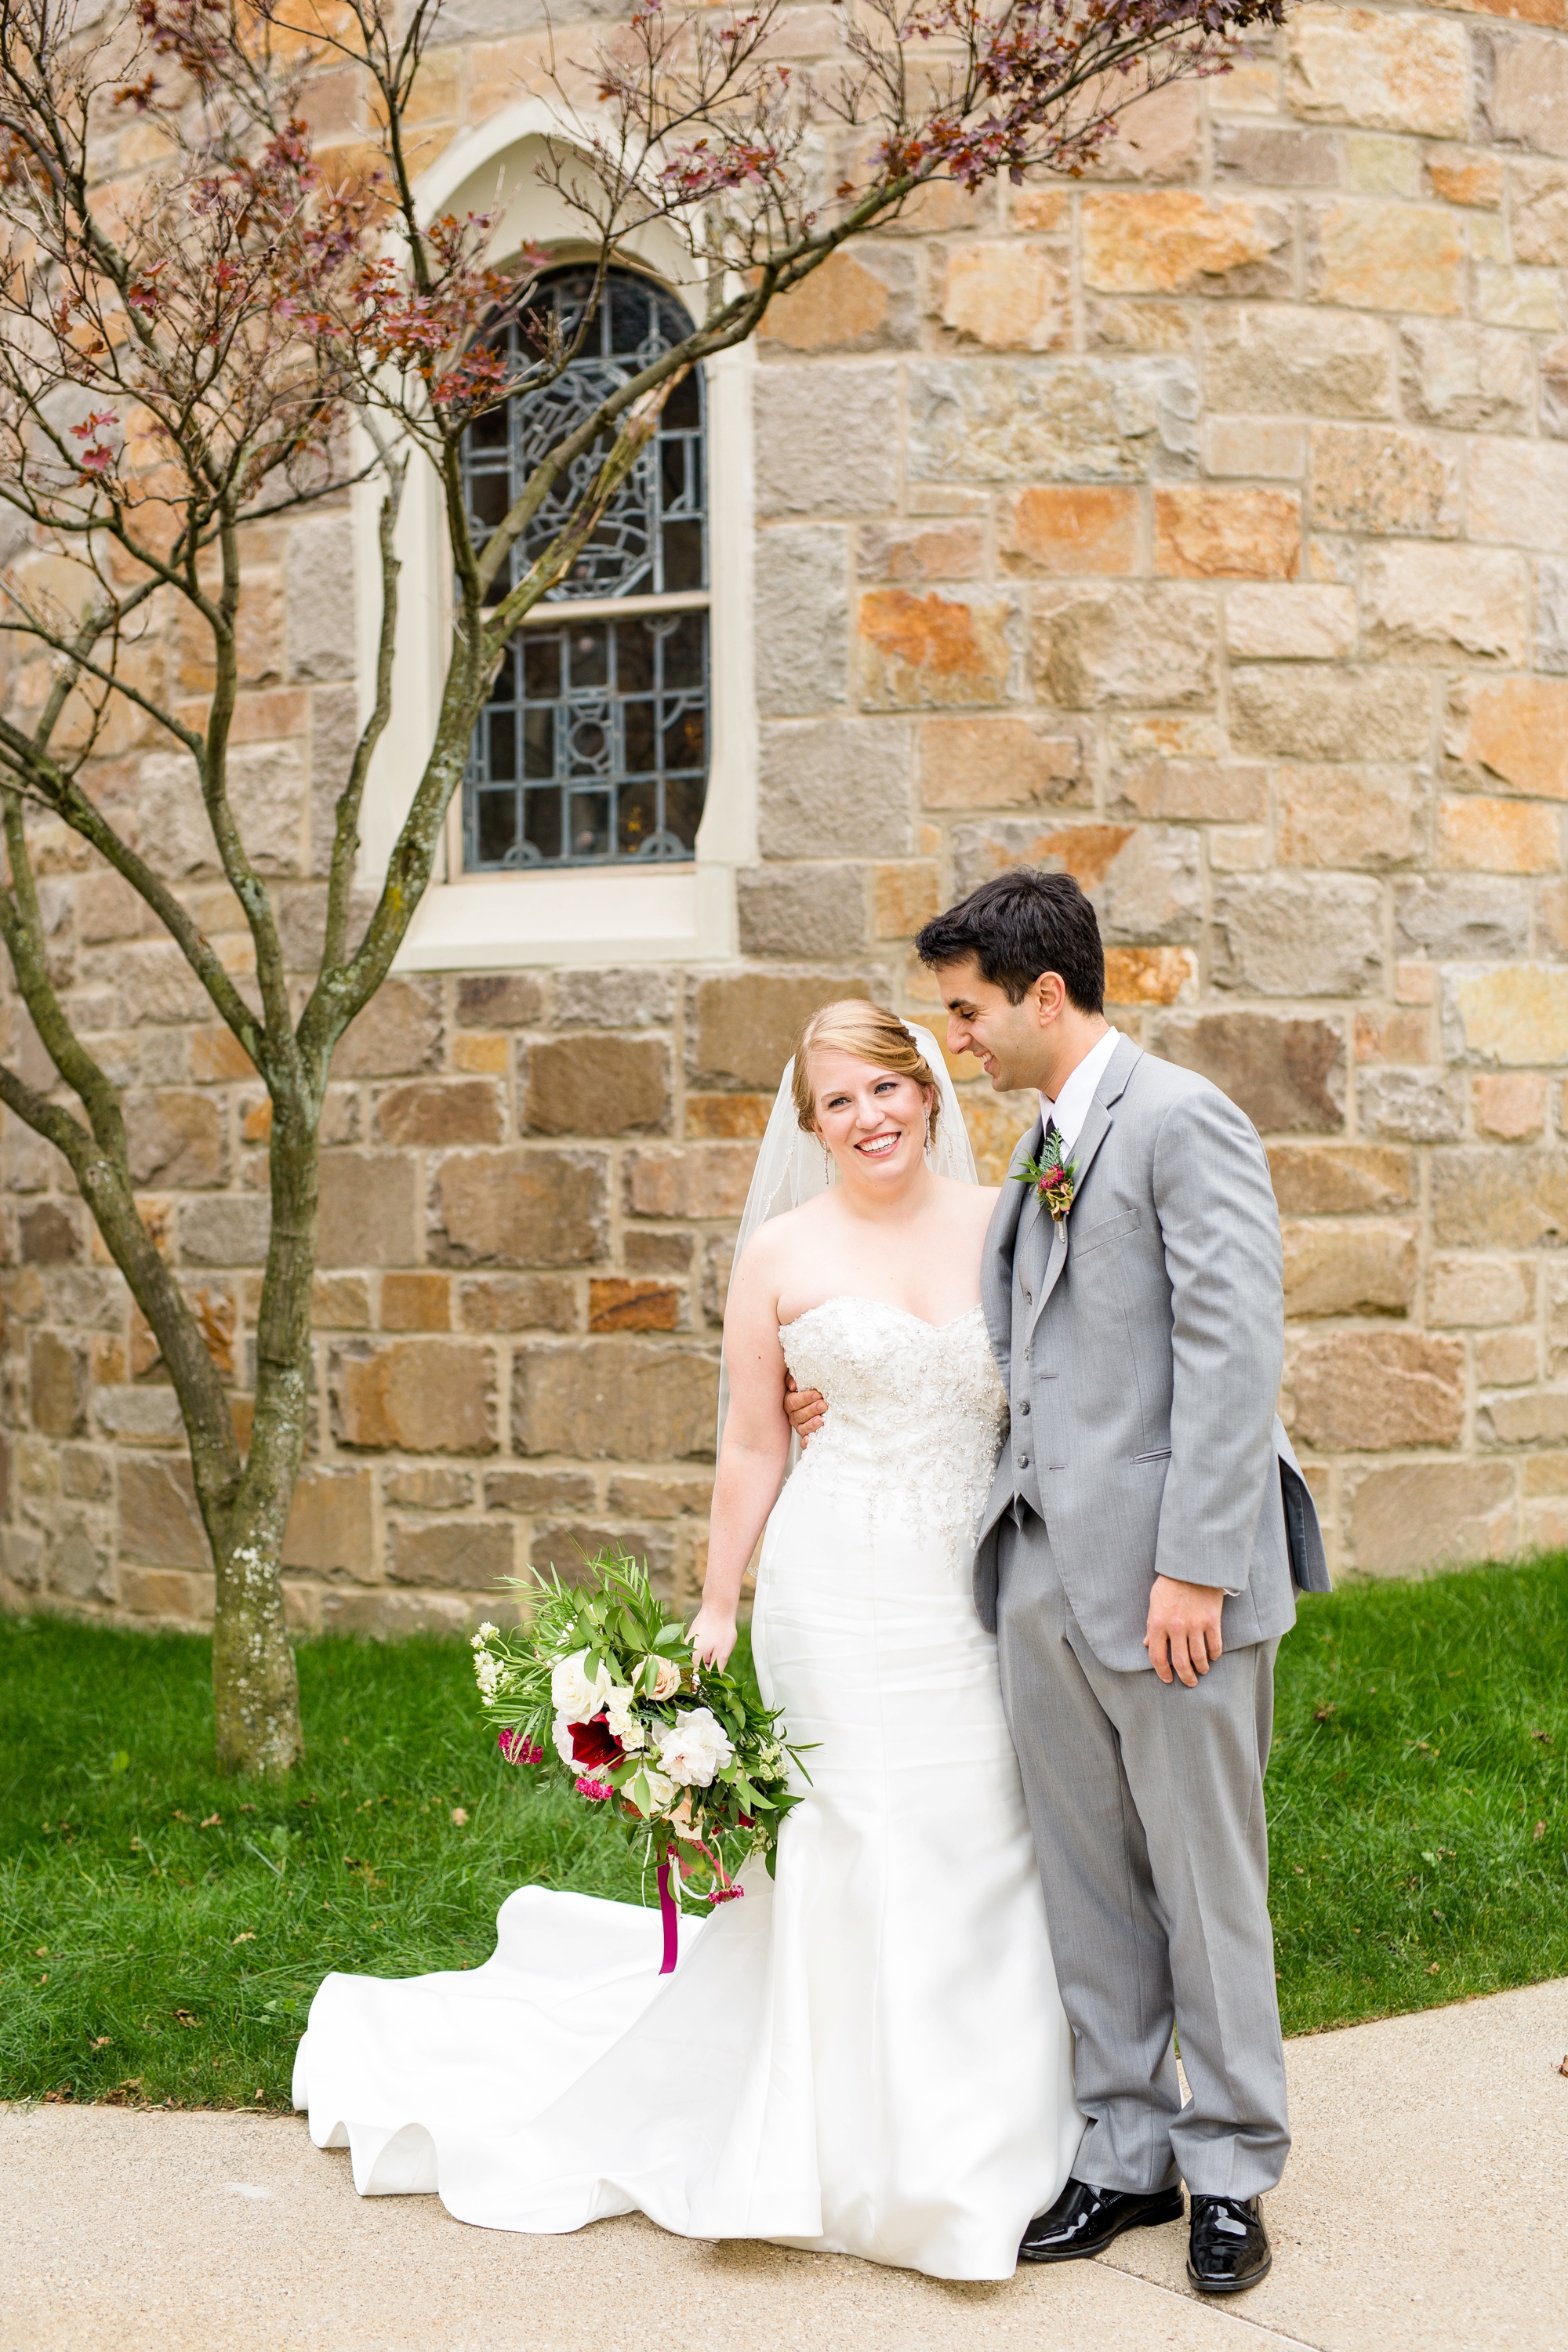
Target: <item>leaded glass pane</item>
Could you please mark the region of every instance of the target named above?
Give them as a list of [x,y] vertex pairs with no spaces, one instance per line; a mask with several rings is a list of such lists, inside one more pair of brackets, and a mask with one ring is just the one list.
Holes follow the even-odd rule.
[[471,868],[562,863],[687,860],[693,856],[708,767],[708,614],[699,610],[529,626],[513,643],[479,722],[468,791],[466,864]]
[[[705,794],[708,761],[708,614],[699,610],[531,623],[512,640],[476,730],[465,794],[465,863],[468,868],[691,859]],[[537,394],[523,392],[468,432],[463,463],[469,511],[480,537],[503,516],[535,462],[611,389],[691,330],[684,310],[663,289],[628,272],[613,273],[578,358],[557,383]],[[547,601],[569,608],[573,599],[700,592],[707,583],[703,390],[698,371],[670,395],[659,432],[569,577]],[[549,542],[598,461],[590,454],[574,468],[572,484],[543,508],[513,558],[517,577]],[[557,308],[568,334],[580,322],[593,273],[568,268],[543,281],[538,302]],[[530,357],[522,329],[507,330],[509,351],[521,368]]]

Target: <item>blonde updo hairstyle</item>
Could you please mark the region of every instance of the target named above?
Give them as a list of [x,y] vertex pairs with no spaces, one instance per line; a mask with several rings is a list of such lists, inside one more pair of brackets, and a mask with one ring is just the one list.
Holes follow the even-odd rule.
[[809,1066],[809,1055],[818,1050],[839,1051],[892,1074],[908,1076],[930,1094],[929,1139],[935,1141],[942,1100],[931,1067],[904,1023],[891,1011],[865,1000],[836,1001],[819,1008],[805,1021],[794,1058],[793,1097],[800,1129],[808,1134],[817,1132]]

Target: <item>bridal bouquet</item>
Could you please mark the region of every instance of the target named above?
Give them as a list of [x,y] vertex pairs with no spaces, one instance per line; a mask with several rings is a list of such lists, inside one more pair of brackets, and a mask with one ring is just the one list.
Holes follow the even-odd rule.
[[742,1864],[760,1853],[772,1874],[779,1825],[799,1796],[789,1784],[789,1765],[799,1757],[784,1738],[778,1716],[727,1673],[696,1666],[680,1623],[667,1617],[640,1565],[617,1549],[589,1563],[595,1585],[568,1587],[534,1570],[532,1623],[510,1634],[484,1623],[471,1639],[481,1704],[501,1726],[497,1745],[506,1762],[562,1771],[585,1802],[613,1804],[656,1865],[665,1934],[664,1973],[675,1965],[675,1889],[683,1904],[713,1905],[742,1895],[736,1879]]

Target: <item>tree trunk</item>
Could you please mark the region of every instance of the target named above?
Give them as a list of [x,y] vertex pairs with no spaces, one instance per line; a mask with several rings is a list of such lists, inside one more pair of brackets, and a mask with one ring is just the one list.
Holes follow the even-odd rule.
[[240,1773],[281,1776],[302,1757],[296,1664],[285,1626],[280,1573],[281,1533],[257,1527],[248,1532],[237,1526],[226,1554],[215,1546],[217,1590],[213,1651],[213,1679],[217,1761],[221,1769]]

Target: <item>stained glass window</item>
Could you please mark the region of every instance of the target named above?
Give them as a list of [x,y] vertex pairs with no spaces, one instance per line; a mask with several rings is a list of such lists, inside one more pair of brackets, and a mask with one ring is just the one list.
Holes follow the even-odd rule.
[[[514,635],[475,733],[465,791],[465,865],[468,871],[693,857],[708,767],[709,637],[703,387],[697,369],[668,397],[658,431],[570,572]],[[503,517],[537,462],[610,392],[691,331],[680,303],[656,282],[620,269],[610,273],[580,353],[558,379],[537,393],[522,392],[469,429],[463,454],[466,493],[477,541]],[[604,443],[579,459],[511,552],[511,573],[497,582],[498,596],[551,543],[602,457]],[[543,280],[534,308],[554,307],[569,337],[593,293],[593,272],[567,268]],[[530,359],[526,320],[507,330],[508,348],[521,366]]]

